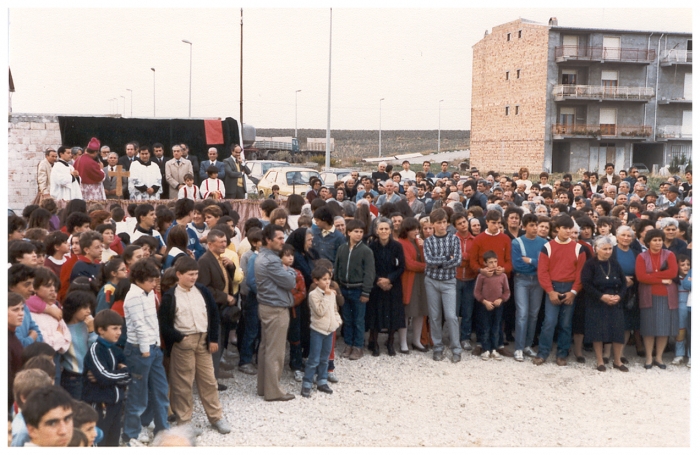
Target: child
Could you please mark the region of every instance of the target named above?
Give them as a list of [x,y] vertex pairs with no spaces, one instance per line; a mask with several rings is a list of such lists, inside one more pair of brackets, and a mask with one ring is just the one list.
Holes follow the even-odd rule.
[[99,416],[95,409],[84,401],[75,401],[73,405],[73,425],[75,430],[78,430],[83,433],[87,440],[86,447],[93,447],[98,436],[97,426]]
[[323,393],[333,394],[327,383],[328,359],[332,346],[332,334],[342,323],[335,300],[335,291],[330,289],[331,275],[328,270],[322,267],[316,267],[312,272],[313,282],[318,286],[315,290],[309,293],[309,304],[311,312],[311,330],[310,351],[305,370],[302,386],[301,395],[306,398],[310,397],[311,390],[314,374],[317,374],[317,389]]
[[184,177],[185,184],[178,192],[178,199],[188,198],[196,202],[202,199],[201,193],[199,189],[194,184],[194,178],[192,174],[186,174]]
[[212,198],[215,200],[222,200],[225,193],[225,186],[221,180],[217,178],[218,174],[218,169],[214,166],[210,166],[207,170],[208,179],[204,180],[201,185],[200,190],[203,199]]
[[114,257],[108,261],[102,266],[101,273],[101,282],[105,284],[101,289],[97,296],[97,306],[95,311],[97,313],[105,309],[110,309],[114,302],[114,294],[117,284],[120,280],[128,278],[128,274],[126,265],[122,259],[118,257]]
[[[336,331],[332,332],[332,346],[329,358],[328,371],[328,381],[332,383],[336,383],[340,381],[334,372],[335,368],[334,360],[335,360]],[[339,312],[342,310],[345,300],[340,291],[339,285],[335,281],[331,280],[330,285],[331,290],[335,292],[337,308]],[[333,263],[326,259],[320,259],[315,262],[316,267],[322,267],[329,271],[332,277],[334,272],[333,267]],[[309,286],[309,291],[314,290],[317,286],[313,283]]]
[[495,252],[488,250],[483,255],[486,273],[479,273],[477,277],[474,292],[475,299],[483,304],[486,311],[481,311],[482,321],[482,345],[483,351],[481,355],[482,361],[491,358],[497,360],[504,359],[496,350],[499,342],[499,332],[501,328],[501,322],[503,311],[502,303],[511,297],[506,273],[495,274],[498,267],[498,258]]
[[280,190],[279,186],[275,184],[271,188],[272,193],[270,194],[269,199],[273,199],[278,201],[280,197],[279,194]]
[[610,238],[613,243],[613,247],[617,245],[617,241],[615,237],[612,232],[613,223],[611,218],[606,216],[600,216],[596,224],[599,236],[606,236]]
[[17,329],[22,325],[24,318],[25,305],[24,304],[24,298],[20,295],[14,292],[10,292],[8,296],[8,375],[8,392],[9,408],[12,408],[12,403],[13,391],[12,386],[16,375],[20,370],[22,366],[22,361],[23,347],[19,338],[16,334]]
[[118,253],[111,248],[111,246],[114,241],[115,237],[114,228],[111,224],[103,224],[96,227],[96,231],[102,235],[103,239],[103,248],[101,260],[100,262],[105,263],[118,254]]
[[98,336],[97,342],[91,345],[87,354],[84,359],[84,367],[86,374],[84,381],[82,400],[93,405],[98,414],[97,426],[104,432],[104,437],[99,446],[118,447],[121,427],[121,418],[126,386],[131,379],[125,361],[123,351],[114,345],[120,337],[123,320],[114,310],[103,310],[97,314],[93,322]]
[[686,322],[686,334],[688,350],[688,361],[686,365],[689,369],[691,366],[691,325],[692,315],[691,306],[692,300],[691,296],[692,272],[692,267],[688,272],[688,273],[682,281],[681,284],[684,290],[688,292],[687,304],[687,308],[688,312]]
[[[306,297],[306,286],[303,276],[299,270],[295,269],[296,275],[296,285],[292,292],[294,302],[294,306],[290,308],[290,318],[287,336],[290,346],[290,368],[294,373],[294,378],[296,382],[301,382],[303,378],[303,372],[301,371],[303,367],[302,358],[301,336],[300,313],[297,308],[303,302]],[[295,250],[293,246],[285,243],[280,253],[280,255],[283,265],[292,268]]]
[[689,292],[683,286],[683,282],[691,268],[690,259],[687,255],[679,254],[677,258],[679,274],[678,281],[678,307],[679,331],[676,338],[675,355],[671,365],[680,365],[686,353],[686,347],[687,323],[689,319],[689,298],[688,300]]
[[39,388],[53,385],[54,381],[47,373],[39,369],[32,368],[30,369],[24,369],[15,375],[13,386],[14,400],[18,407],[19,411],[12,421],[12,438],[11,447],[21,447],[30,440],[22,413],[26,399],[32,391]]
[[43,264],[44,266],[48,268],[58,276],[60,277],[61,268],[66,261],[66,256],[69,252],[68,241],[68,235],[59,231],[53,231],[47,238],[45,243],[47,256]]
[[64,303],[63,318],[67,325],[72,341],[69,348],[61,357],[60,363],[63,368],[61,379],[61,386],[68,391],[74,399],[80,400],[82,395],[82,379],[84,371],[83,361],[90,345],[96,341],[97,336],[94,332],[91,310],[95,303],[94,295],[84,291],[75,291],[68,294]]
[[61,310],[56,299],[57,297],[57,291],[58,279],[54,273],[45,268],[37,268],[33,283],[35,294],[26,300],[27,306],[32,314],[33,319],[39,327],[43,336],[43,341],[48,344],[59,353],[61,354],[67,351],[71,344],[71,334],[65,322],[61,319],[57,320],[51,313],[57,309]]

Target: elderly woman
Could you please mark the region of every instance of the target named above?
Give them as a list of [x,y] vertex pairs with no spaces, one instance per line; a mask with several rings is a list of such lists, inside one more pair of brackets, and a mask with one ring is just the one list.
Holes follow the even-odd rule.
[[[648,250],[638,255],[635,264],[635,272],[639,285],[638,290],[641,325],[640,331],[643,338],[646,354],[645,368],[650,369],[655,365],[662,369],[667,369],[662,360],[662,355],[668,341],[668,336],[677,336],[679,323],[678,316],[678,289],[672,280],[678,276],[678,267],[676,257],[672,251],[663,249],[665,233],[655,228],[645,233],[644,242],[647,246]],[[652,354],[655,346],[657,356],[652,360]]]
[[[622,298],[621,304],[623,309],[625,337],[625,345],[628,341],[632,331],[634,331],[637,354],[643,356],[643,347],[641,337],[639,332],[640,324],[639,304],[637,299],[638,285],[635,275],[635,270],[636,258],[642,251],[640,243],[634,241],[635,235],[633,230],[628,226],[620,226],[616,232],[617,245],[613,249],[613,256],[620,265],[625,276],[627,291]],[[627,363],[624,357],[622,359],[623,363]],[[609,350],[606,355],[609,357]]]
[[[403,249],[405,261],[405,270],[401,277],[403,292],[403,302],[405,306],[406,327],[409,323],[409,318],[412,319],[412,348],[421,352],[428,352],[427,348],[423,346],[420,340],[424,317],[428,315],[427,300],[424,281],[425,261],[423,254],[423,241],[420,237],[420,222],[414,218],[405,218],[401,224],[398,236],[398,241]],[[400,345],[400,353],[408,354],[407,329],[402,327],[399,331]]]
[[657,221],[657,228],[663,231],[664,234],[663,249],[670,250],[677,256],[680,254],[687,254],[687,244],[684,240],[677,238],[678,226],[678,220],[670,217],[662,218]]
[[614,356],[613,367],[623,372],[629,371],[622,361],[621,356],[624,343],[624,319],[622,303],[622,299],[625,294],[627,281],[621,266],[613,257],[613,245],[610,237],[602,236],[594,240],[595,256],[586,262],[581,273],[581,280],[584,290],[584,302],[586,307],[585,320],[585,341],[593,343],[598,371],[606,371],[603,355],[603,343],[612,343]]
[[421,217],[425,216],[425,204],[417,199],[418,195],[418,189],[414,186],[409,186],[406,191],[406,201],[411,209],[414,215]]

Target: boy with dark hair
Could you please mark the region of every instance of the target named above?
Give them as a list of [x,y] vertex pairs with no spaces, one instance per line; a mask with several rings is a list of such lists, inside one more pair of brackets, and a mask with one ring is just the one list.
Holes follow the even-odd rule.
[[68,241],[69,236],[61,231],[55,231],[50,233],[45,242],[47,256],[43,264],[46,267],[52,270],[56,275],[60,277],[61,266],[66,262],[65,255],[69,252]]
[[159,244],[158,252],[157,250],[156,253],[163,254],[165,249],[165,244],[159,232],[154,228],[157,220],[154,207],[150,204],[142,204],[137,206],[135,211],[136,225],[133,233],[129,233],[130,239],[132,243],[139,238],[143,236],[148,236],[153,237],[158,240]]
[[25,403],[23,414],[31,442],[25,443],[24,447],[66,447],[70,441],[73,434],[73,412],[72,408],[73,400],[67,392],[58,386],[47,386],[35,390],[29,394]]
[[176,200],[174,211],[175,220],[171,226],[165,233],[163,237],[166,242],[170,230],[173,226],[180,225],[185,226],[188,237],[188,244],[187,249],[193,252],[197,261],[207,250],[201,245],[198,234],[190,224],[195,204],[193,200],[187,198]]
[[[71,282],[79,276],[84,276],[94,281],[99,275],[99,269],[103,251],[103,238],[100,233],[93,231],[84,232],[80,237],[79,242],[81,253],[78,257],[78,260],[73,267],[69,278]],[[70,283],[61,283],[62,286],[68,286]]]
[[277,201],[270,199],[266,199],[260,203],[260,208],[262,216],[260,219],[263,227],[269,224],[269,218],[273,210],[275,210],[278,206]]
[[340,246],[346,242],[345,237],[340,232],[335,229],[333,212],[326,205],[317,209],[313,215],[316,225],[312,226],[313,242],[313,246],[316,250],[320,258],[324,258],[334,263],[337,255],[337,251]]
[[[10,292],[19,294],[23,300],[22,303],[32,296],[34,291],[33,284],[36,272],[33,268],[22,264],[16,264],[11,266],[8,272],[8,288]],[[43,342],[43,337],[38,326],[31,316],[30,309],[23,304],[23,319],[20,325],[14,333],[24,347],[28,346],[36,341]]]
[[10,215],[8,221],[8,240],[19,240],[23,239],[27,224],[25,220],[21,217],[16,215]]
[[[503,311],[503,305],[510,295],[510,291],[508,283],[508,277],[504,274],[493,274],[489,276],[480,273],[476,280],[474,291],[474,295],[475,299],[483,304],[485,308],[481,313],[482,321],[481,325],[482,329],[482,335],[483,351],[481,355],[482,360],[487,360],[490,358],[501,361],[503,357],[495,349],[499,341],[499,333],[501,330],[501,322]],[[498,256],[491,250],[484,252],[483,259],[485,266],[484,268],[493,271],[498,267]]]
[[73,423],[74,429],[82,432],[85,436],[87,440],[86,447],[93,447],[98,434],[96,425],[99,419],[99,415],[95,409],[87,403],[83,401],[78,401],[76,399],[73,403]]

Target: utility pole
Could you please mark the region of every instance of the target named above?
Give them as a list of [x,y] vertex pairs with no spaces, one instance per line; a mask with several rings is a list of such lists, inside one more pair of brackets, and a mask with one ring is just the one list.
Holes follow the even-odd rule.
[[[240,64],[240,111],[239,120],[241,127],[241,132],[243,125],[243,7],[240,10]],[[242,144],[242,137],[241,142]]]
[[133,117],[133,90],[127,88],[126,90],[130,92],[130,117]]
[[382,101],[385,99],[381,97],[380,102],[380,107],[379,114],[380,112],[379,121],[379,157],[383,156],[382,155],[382,121],[381,123],[382,115]]
[[332,7],[330,10],[330,21],[329,44],[329,65],[328,88],[328,101],[327,118],[326,141],[325,169],[328,170],[330,169],[330,148],[331,150],[330,141],[331,104],[331,68],[332,46]]
[[440,128],[441,122],[441,103],[445,100],[440,100],[439,103],[439,112],[438,131],[438,145],[437,152],[439,153],[440,151],[441,127]]
[[151,68],[151,69],[153,73],[153,115],[155,118],[156,114],[156,91],[155,87],[156,81],[156,72],[155,68]]
[[190,66],[189,85],[189,102],[188,117],[191,117],[191,99],[192,79],[192,42],[183,39],[182,42],[190,45]]

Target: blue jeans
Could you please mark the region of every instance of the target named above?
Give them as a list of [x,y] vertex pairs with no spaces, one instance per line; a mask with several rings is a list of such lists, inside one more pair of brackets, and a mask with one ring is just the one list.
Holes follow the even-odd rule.
[[138,345],[127,343],[124,350],[127,366],[132,377],[132,381],[128,387],[125,404],[123,439],[127,441],[133,438],[137,438],[141,430],[141,416],[147,408],[149,403],[149,392],[152,392],[155,429],[155,433],[170,428],[167,420],[169,403],[168,392],[168,385],[163,364],[163,354],[159,347],[151,344],[149,357],[142,356]]
[[456,281],[457,285],[456,294],[458,315],[462,318],[460,325],[460,341],[469,340],[472,332],[472,320],[474,309],[474,290],[476,279],[464,281],[460,280]]
[[361,288],[354,289],[346,288],[341,286],[341,292],[345,300],[344,304],[341,308],[344,325],[342,329],[343,338],[347,346],[356,347],[362,349],[364,345],[365,320],[366,304],[359,301],[362,293]]
[[440,353],[444,350],[443,337],[443,315],[444,317],[444,323],[448,328],[450,347],[453,354],[458,355],[462,353],[459,337],[459,323],[456,311],[456,278],[442,281],[432,279],[426,275],[425,280],[426,293],[428,301],[431,339],[434,345],[434,352]]
[[682,341],[677,341],[675,347],[675,357],[681,357],[685,356],[687,335],[687,323],[689,319],[689,313],[687,305],[687,298],[685,299],[679,299],[678,306],[679,329],[686,329],[686,338]]
[[239,366],[252,363],[256,342],[259,338],[260,332],[260,323],[258,313],[258,302],[255,293],[249,292],[245,300],[245,305],[242,313],[244,329],[242,339],[239,340],[239,351],[240,357],[239,362]]
[[536,327],[538,314],[540,309],[544,289],[540,286],[537,275],[532,275],[516,274],[514,278],[514,296],[516,309],[515,328],[515,350],[522,350],[526,347],[531,347],[533,343]]
[[[545,294],[545,318],[539,340],[539,347],[537,356],[546,360],[551,350],[555,328],[558,328],[557,351],[556,358],[565,358],[568,356],[572,338],[572,320],[574,312],[574,304],[568,305],[561,304],[557,305],[553,305],[550,300],[548,294]],[[554,291],[561,293],[569,292],[572,288],[573,282],[552,282]]]
[[314,375],[317,375],[317,385],[319,386],[327,384],[328,368],[329,358],[332,346],[332,334],[324,335],[316,331],[312,328],[310,331],[310,349],[309,356],[306,363],[302,387],[307,388],[312,388]]
[[481,315],[482,319],[481,327],[482,329],[482,347],[484,352],[494,350],[499,347],[499,334],[502,332],[501,327],[503,311],[505,302],[502,302],[499,306],[490,311],[483,307]]

